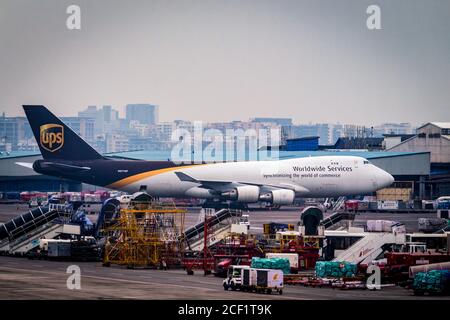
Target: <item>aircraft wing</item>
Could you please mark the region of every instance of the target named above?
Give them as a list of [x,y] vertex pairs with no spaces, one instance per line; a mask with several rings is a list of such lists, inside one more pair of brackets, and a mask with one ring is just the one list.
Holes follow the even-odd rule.
[[17,163],[17,165],[31,169],[33,169],[33,163],[21,162],[15,162],[16,165]]
[[238,186],[248,185],[252,185],[257,186],[261,188],[263,192],[267,192],[272,190],[281,189],[293,190],[295,192],[300,194],[309,192],[309,190],[302,186],[294,183],[282,183],[274,185],[268,184],[260,184],[243,182],[229,181],[198,180],[182,172],[174,172],[181,181],[185,181],[192,182],[200,184],[200,188],[210,189],[216,191],[221,191],[219,192],[227,191],[234,188]]

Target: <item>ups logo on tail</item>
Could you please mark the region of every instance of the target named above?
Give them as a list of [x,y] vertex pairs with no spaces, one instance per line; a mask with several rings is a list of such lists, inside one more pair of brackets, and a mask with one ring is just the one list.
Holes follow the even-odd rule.
[[54,124],[48,124],[40,126],[40,144],[46,151],[54,152],[60,149],[64,144],[64,129],[62,125]]

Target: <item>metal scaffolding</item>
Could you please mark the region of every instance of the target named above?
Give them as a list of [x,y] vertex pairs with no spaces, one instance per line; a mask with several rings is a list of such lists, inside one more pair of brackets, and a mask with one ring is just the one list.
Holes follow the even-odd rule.
[[130,268],[139,267],[159,267],[164,268],[168,266],[180,265],[184,250],[184,241],[180,241],[184,228],[185,214],[186,210],[177,208],[173,203],[162,203],[151,201],[131,201],[127,207],[120,210],[118,217],[108,225],[110,226],[102,231],[107,235],[104,250],[103,266],[108,266],[112,264],[125,265]]

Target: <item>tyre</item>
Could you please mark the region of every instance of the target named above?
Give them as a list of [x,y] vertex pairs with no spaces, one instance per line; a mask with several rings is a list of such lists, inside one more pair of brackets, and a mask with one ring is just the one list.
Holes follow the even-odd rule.
[[283,294],[283,290],[281,288],[278,293],[280,294],[278,295],[282,295]]

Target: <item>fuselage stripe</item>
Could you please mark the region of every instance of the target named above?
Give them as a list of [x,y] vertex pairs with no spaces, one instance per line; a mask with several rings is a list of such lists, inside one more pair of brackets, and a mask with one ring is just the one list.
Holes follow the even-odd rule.
[[107,185],[107,187],[113,189],[122,188],[128,185],[144,179],[147,178],[160,174],[164,173],[192,167],[196,166],[198,165],[189,165],[185,166],[178,166],[160,169],[153,170],[144,172],[127,177]]

